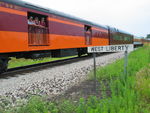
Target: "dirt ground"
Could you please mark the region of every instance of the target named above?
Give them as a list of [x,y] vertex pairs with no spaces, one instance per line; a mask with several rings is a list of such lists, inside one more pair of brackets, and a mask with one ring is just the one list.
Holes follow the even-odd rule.
[[[58,100],[56,101],[64,99],[69,100],[78,101],[81,97],[86,99],[91,96],[95,96],[99,98],[103,98],[103,93],[101,92],[105,92],[106,95],[104,96],[109,96],[111,95],[111,91],[109,89],[108,81],[106,82],[107,81],[102,81],[101,85],[97,80],[96,85],[96,91],[95,88],[95,81],[93,80],[87,80],[83,82],[75,86],[74,86],[68,90],[63,94],[55,97],[52,99],[49,100],[55,101]],[[105,85],[105,88],[103,88],[103,85]]]

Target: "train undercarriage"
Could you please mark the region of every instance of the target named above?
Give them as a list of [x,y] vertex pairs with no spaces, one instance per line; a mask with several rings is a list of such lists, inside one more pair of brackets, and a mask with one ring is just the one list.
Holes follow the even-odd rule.
[[6,71],[7,71],[8,64],[9,58],[7,57],[0,57],[0,73],[2,73]]
[[0,73],[6,72],[8,67],[8,63],[10,59],[11,61],[11,57],[16,57],[17,59],[21,58],[30,59],[38,59],[48,57],[62,57],[71,56],[78,55],[80,57],[82,56],[80,55],[87,54],[87,48],[73,48],[71,49],[64,49],[52,50],[42,51],[22,52],[14,53],[4,54],[0,55]]

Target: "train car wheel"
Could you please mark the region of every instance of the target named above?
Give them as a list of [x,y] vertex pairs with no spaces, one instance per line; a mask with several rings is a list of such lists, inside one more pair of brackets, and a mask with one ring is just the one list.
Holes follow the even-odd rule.
[[0,59],[0,73],[2,73],[6,71],[7,71],[8,63],[9,60],[6,58],[4,59]]
[[81,54],[81,50],[82,49],[78,48],[77,47],[78,57],[81,57],[82,53]]
[[1,59],[0,60],[0,73],[2,73],[2,71],[3,63]]

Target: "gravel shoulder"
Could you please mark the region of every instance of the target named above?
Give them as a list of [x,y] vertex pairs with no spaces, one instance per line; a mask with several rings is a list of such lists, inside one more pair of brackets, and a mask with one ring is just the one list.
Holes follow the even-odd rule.
[[[24,101],[28,100],[29,97],[33,95],[41,95],[39,96],[48,95],[49,97],[53,97],[60,94],[64,93],[69,89],[80,84],[82,82],[88,79],[88,74],[93,68],[93,59],[91,58],[86,60],[85,60],[68,64],[54,67],[45,69],[46,70],[40,70],[36,72],[34,72],[23,74],[19,74],[14,76],[2,78],[0,80],[0,103],[4,103],[3,102],[7,97],[7,100],[11,103],[15,103],[19,100],[24,100]],[[113,53],[111,54],[110,54],[102,56],[98,56],[96,59],[96,65],[99,66],[104,66],[115,61],[117,59],[119,59],[123,57],[123,53]]]

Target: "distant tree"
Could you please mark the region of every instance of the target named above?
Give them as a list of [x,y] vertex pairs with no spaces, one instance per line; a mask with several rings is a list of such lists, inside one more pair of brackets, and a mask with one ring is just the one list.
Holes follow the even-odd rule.
[[147,34],[147,37],[145,38],[150,39],[150,34]]

